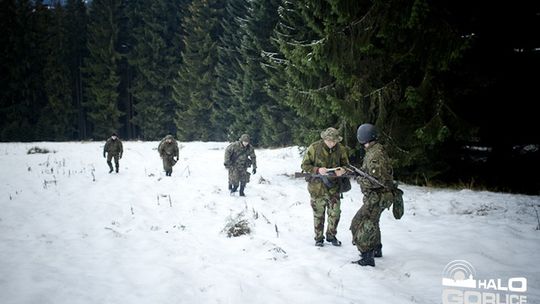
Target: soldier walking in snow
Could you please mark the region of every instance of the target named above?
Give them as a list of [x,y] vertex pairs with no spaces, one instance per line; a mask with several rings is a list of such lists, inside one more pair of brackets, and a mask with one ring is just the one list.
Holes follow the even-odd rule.
[[114,158],[115,165],[117,174],[119,171],[119,161],[122,157],[123,151],[123,147],[122,143],[118,137],[116,133],[112,133],[111,137],[106,141],[103,152],[103,157],[107,159],[107,163],[110,169],[109,173],[113,173],[112,159]]
[[238,141],[231,144],[225,149],[224,165],[229,174],[228,177],[229,181],[228,186],[231,195],[236,192],[240,185],[239,194],[241,196],[245,196],[244,190],[246,185],[249,181],[250,173],[246,171],[248,167],[252,167],[252,174],[255,174],[257,166],[256,161],[256,157],[253,146],[250,143],[250,138],[248,134],[243,134]]
[[321,140],[315,142],[309,146],[302,162],[301,167],[304,172],[319,175],[322,177],[312,177],[307,178],[308,184],[308,188],[311,198],[311,206],[313,210],[315,239],[315,245],[320,247],[324,246],[324,237],[325,211],[328,215],[328,220],[326,234],[326,241],[330,242],[335,246],[341,246],[341,242],[336,237],[341,212],[340,205],[339,183],[334,183],[328,186],[321,178],[330,173],[330,169],[337,169],[332,173],[339,177],[347,172],[340,166],[347,166],[349,163],[347,152],[347,148],[341,144],[342,138],[339,133],[335,128],[329,128],[321,133]]
[[355,262],[362,266],[375,266],[374,257],[382,257],[382,253],[381,234],[379,224],[380,217],[383,210],[390,207],[393,201],[392,189],[396,187],[393,184],[393,170],[389,159],[383,146],[377,140],[377,132],[375,127],[371,124],[362,124],[357,131],[357,138],[359,143],[363,145],[366,151],[361,169],[364,172],[370,175],[381,183],[377,184],[364,177],[358,177],[357,181],[360,185],[363,195],[363,205],[357,212],[352,221],[350,228],[352,235],[353,242],[361,253],[361,259]]
[[158,146],[158,151],[161,158],[162,158],[164,171],[166,172],[166,176],[171,176],[172,172],[172,167],[175,165],[179,158],[179,149],[177,141],[173,137],[172,135],[168,135],[164,138],[163,138]]

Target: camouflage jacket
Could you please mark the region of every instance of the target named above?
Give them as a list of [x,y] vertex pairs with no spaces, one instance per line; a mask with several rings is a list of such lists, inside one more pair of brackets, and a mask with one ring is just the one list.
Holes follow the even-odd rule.
[[227,147],[225,151],[224,162],[225,167],[230,168],[247,168],[251,166],[255,169],[257,166],[256,161],[256,157],[253,146],[250,144],[244,147],[242,142],[238,141],[231,144]]
[[[375,178],[390,189],[393,187],[393,171],[389,157],[386,153],[383,145],[377,142],[367,147],[362,166],[362,170]],[[363,193],[368,193],[374,191],[380,191],[382,187],[371,182],[365,178],[359,178],[358,181],[361,187]]]
[[112,155],[122,155],[123,153],[123,147],[122,143],[118,137],[115,141],[111,138],[110,138],[106,141],[103,152],[105,155],[105,151],[106,152]]
[[[301,167],[304,172],[316,174],[319,168],[323,167],[330,168],[334,168],[348,165],[349,163],[347,151],[347,147],[338,142],[331,150],[324,142],[324,140],[319,140],[309,146],[304,156]],[[313,178],[307,181],[309,182],[308,188],[311,194],[314,195],[324,194],[327,190],[331,192],[337,192],[338,187],[337,182],[331,189],[327,189],[320,178]]]
[[[158,151],[161,157],[174,157],[178,158],[179,156],[179,149],[177,141],[172,138],[172,136],[166,136],[160,143],[158,146]],[[165,140],[169,139],[173,140],[169,143]]]

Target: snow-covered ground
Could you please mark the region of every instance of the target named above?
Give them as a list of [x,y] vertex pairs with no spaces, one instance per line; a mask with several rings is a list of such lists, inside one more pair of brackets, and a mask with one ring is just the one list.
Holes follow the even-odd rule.
[[[110,174],[102,153],[103,143],[41,143],[0,143],[0,303],[326,303],[451,303],[442,299],[443,289],[442,281],[445,265],[455,260],[465,260],[474,266],[476,279],[501,279],[500,290],[513,278],[526,278],[526,303],[540,303],[540,233],[536,210],[540,211],[540,197],[460,190],[446,190],[403,185],[406,213],[400,221],[394,220],[390,211],[384,212],[381,219],[384,257],[376,260],[376,268],[362,267],[349,263],[359,258],[348,229],[351,219],[361,205],[362,196],[357,185],[342,199],[342,214],[337,236],[343,241],[343,247],[314,247],[311,208],[304,180],[289,177],[300,168],[301,157],[297,147],[257,151],[258,171],[246,189],[246,197],[230,197],[227,191],[227,173],[222,166],[225,143],[182,142],[180,162],[174,167],[173,177],[165,177],[156,148],[158,142],[124,142],[124,153],[119,174]],[[253,232],[248,235],[229,238],[223,230],[236,217],[247,220]],[[49,154],[26,154],[34,146],[51,150]],[[469,303],[488,303],[490,300],[469,298]],[[505,294],[492,286],[484,292]],[[519,289],[514,280],[510,289]]]

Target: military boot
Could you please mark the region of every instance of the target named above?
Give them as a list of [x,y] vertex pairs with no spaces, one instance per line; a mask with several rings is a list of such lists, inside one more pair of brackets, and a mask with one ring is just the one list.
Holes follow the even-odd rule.
[[326,241],[332,243],[333,246],[341,246],[342,244],[342,242],[340,241],[335,237],[331,238],[327,238]]
[[112,173],[113,172],[113,168],[112,164],[109,164],[109,169],[110,167],[109,173]]
[[382,244],[380,244],[376,246],[374,250],[374,257],[377,258],[381,258],[383,256],[382,253]]
[[116,173],[120,172],[119,171],[119,168],[117,166],[116,168]]
[[245,196],[244,190],[245,188],[245,183],[241,183],[240,186],[239,195],[241,196]]
[[235,195],[233,194],[237,191],[237,187],[239,186],[233,185],[235,186],[231,185],[230,192],[231,195]]
[[375,263],[373,250],[369,251],[368,251],[361,253],[361,259],[357,261],[352,262],[361,266],[375,266]]

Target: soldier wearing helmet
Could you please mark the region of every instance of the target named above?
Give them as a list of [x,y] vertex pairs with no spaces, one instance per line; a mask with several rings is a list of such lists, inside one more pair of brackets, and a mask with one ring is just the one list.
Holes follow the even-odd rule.
[[384,209],[389,207],[392,201],[387,199],[389,192],[393,185],[393,172],[390,161],[382,144],[378,143],[378,134],[375,126],[371,124],[367,123],[358,127],[357,134],[357,139],[359,143],[363,145],[366,151],[361,170],[370,175],[387,187],[376,184],[365,178],[361,177],[357,179],[363,194],[363,204],[354,217],[352,221],[350,229],[352,233],[353,242],[361,253],[361,259],[355,262],[362,266],[375,266],[375,262],[374,258],[382,257],[382,253],[381,234],[379,224],[381,214]]

